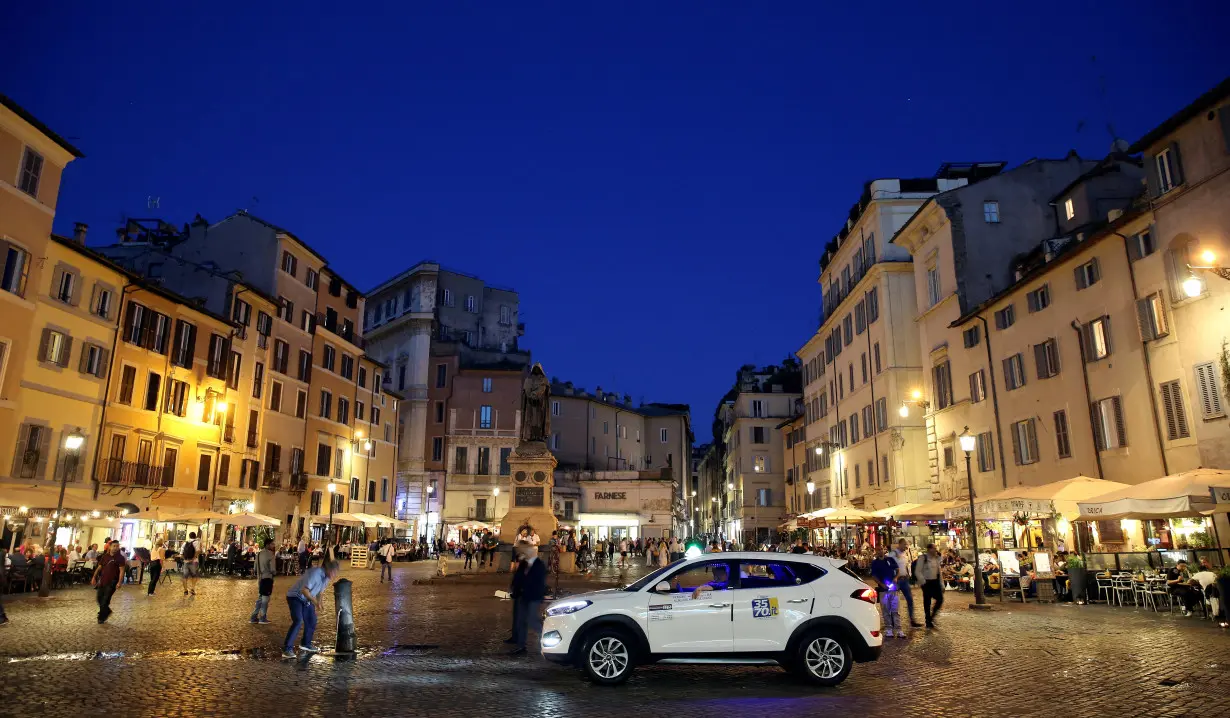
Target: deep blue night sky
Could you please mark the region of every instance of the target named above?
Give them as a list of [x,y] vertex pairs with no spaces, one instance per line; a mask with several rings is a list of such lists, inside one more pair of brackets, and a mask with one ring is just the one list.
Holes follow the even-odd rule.
[[345,277],[365,288],[425,257],[520,291],[528,345],[550,374],[654,401],[690,402],[699,440],[707,440],[712,409],[741,363],[773,363],[805,342],[818,321],[817,259],[869,178],[931,175],[942,161],[1005,160],[1014,164],[1034,156],[1103,155],[1112,141],[1106,123],[1132,141],[1228,74],[1224,17],[1212,2],[1032,3],[1021,13],[998,9],[1016,3],[644,2],[412,2],[375,13],[362,4],[307,1],[255,12],[248,3],[9,3],[0,14],[0,43],[6,50],[0,89],[85,150],[66,174],[55,228],[67,234],[76,220],[90,223],[92,243],[108,242],[121,217],[156,215],[180,225],[199,213],[213,221],[241,207],[292,230],[328,257]]

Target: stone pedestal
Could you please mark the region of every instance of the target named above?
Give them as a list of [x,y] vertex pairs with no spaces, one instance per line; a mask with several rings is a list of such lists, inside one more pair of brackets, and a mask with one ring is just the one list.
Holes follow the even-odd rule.
[[576,553],[570,552],[562,552],[559,557],[559,568],[560,572],[569,574],[576,573]]
[[543,544],[548,541],[552,532],[557,530],[558,524],[552,509],[553,473],[558,462],[542,442],[523,442],[517,446],[508,459],[511,477],[509,492],[510,508],[501,523],[499,539],[503,543],[515,543],[520,527],[531,525]]

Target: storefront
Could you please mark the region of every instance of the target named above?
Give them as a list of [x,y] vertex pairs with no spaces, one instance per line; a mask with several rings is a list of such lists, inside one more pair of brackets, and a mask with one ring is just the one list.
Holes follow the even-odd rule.
[[583,530],[596,540],[606,539],[671,538],[672,518],[673,482],[659,478],[643,479],[635,472],[597,472],[592,479],[580,479],[580,509],[575,525],[578,530]]

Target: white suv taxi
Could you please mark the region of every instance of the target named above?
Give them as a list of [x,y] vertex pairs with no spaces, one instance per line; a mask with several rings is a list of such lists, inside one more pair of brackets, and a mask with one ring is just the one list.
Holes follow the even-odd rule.
[[832,686],[843,682],[854,663],[878,659],[882,641],[876,592],[845,567],[845,561],[816,556],[755,552],[710,553],[679,560],[650,574],[626,588],[574,595],[549,604],[540,642],[545,657],[555,662],[579,666],[594,683],[613,685],[625,682],[636,665],[655,662],[700,663],[778,663],[817,685]]

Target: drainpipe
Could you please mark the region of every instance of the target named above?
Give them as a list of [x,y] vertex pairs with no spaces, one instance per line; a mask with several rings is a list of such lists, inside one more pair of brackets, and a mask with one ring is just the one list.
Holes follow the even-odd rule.
[[97,470],[104,436],[110,385],[117,354],[118,342],[118,335],[122,326],[126,295],[135,285],[125,281],[117,308],[117,321],[113,334],[112,351],[105,381],[103,398],[94,454],[92,462],[93,490],[93,499],[97,500],[100,489],[100,483],[95,473]]
[[997,444],[1000,456],[999,462],[1003,489],[1007,489],[1006,458],[1004,450],[1003,434],[998,401],[997,387],[993,362],[989,325],[985,317],[980,314],[976,317],[982,324],[985,341],[988,366],[988,372],[990,379],[993,410],[996,432]]
[[[1141,344],[1143,365],[1146,379],[1152,412],[1153,427],[1162,465],[1162,476],[1170,475],[1160,424],[1157,399],[1154,389],[1155,386],[1151,369],[1151,361],[1147,343],[1142,340]],[[1128,244],[1129,238],[1118,232],[1111,233],[1123,238],[1123,244],[1128,270],[1133,299],[1136,302],[1139,298],[1134,271],[1134,262],[1132,261]]]
[[1097,448],[1098,442],[1095,417],[1094,416],[1088,374],[1084,338],[1080,324],[1074,319],[1070,325],[1077,335],[1085,393],[1085,403],[1088,408],[1091,434],[1093,440],[1095,460],[1099,479],[1104,478],[1103,468],[1100,456],[1100,452]]
[[865,333],[867,338],[869,379],[872,411],[873,447],[875,454],[873,475],[869,477],[869,481],[874,475],[878,489],[882,478],[880,474],[880,457],[878,445],[878,436],[879,432],[878,421],[876,414],[876,398],[874,388],[874,379],[875,373],[874,368],[871,364],[873,360],[872,351],[872,344],[870,334],[870,323],[866,324]]

